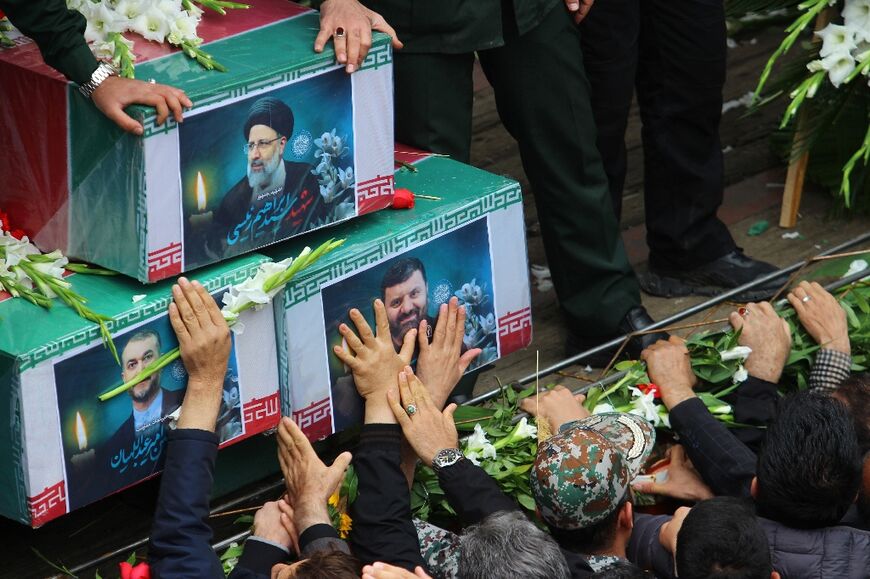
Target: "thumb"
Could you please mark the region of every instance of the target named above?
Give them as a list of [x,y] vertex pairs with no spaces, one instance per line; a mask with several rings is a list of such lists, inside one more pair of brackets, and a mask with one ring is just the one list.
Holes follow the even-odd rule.
[[333,463],[329,468],[330,471],[336,471],[342,475],[344,474],[351,462],[352,458],[352,453],[345,451],[336,458]]
[[729,321],[734,330],[739,330],[743,327],[744,321],[743,317],[736,312],[732,312],[729,316]]
[[458,363],[460,371],[464,373],[473,360],[479,356],[483,349],[478,348],[474,348],[465,352],[459,359]]
[[661,484],[654,482],[634,482],[631,486],[635,491],[648,494],[655,494],[660,495],[667,494],[665,490]]
[[453,421],[453,417],[454,413],[457,408],[457,404],[451,403],[445,408],[443,412],[443,416]]
[[410,364],[413,354],[415,346],[415,341],[417,334],[417,329],[410,329],[405,335],[403,339],[403,343],[399,353],[399,356],[405,365]]

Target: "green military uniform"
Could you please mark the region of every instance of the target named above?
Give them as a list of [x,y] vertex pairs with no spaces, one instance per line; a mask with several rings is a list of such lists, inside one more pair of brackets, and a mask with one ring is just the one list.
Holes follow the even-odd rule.
[[596,145],[596,135],[580,50],[580,35],[561,0],[441,0],[363,0],[364,4],[381,14],[396,30],[405,47],[394,54],[396,127],[396,141],[469,162],[473,93],[472,72],[475,51],[495,94],[498,112],[506,128],[519,143],[523,165],[535,195],[543,239],[555,288],[572,331],[589,337],[613,335],[628,310],[640,303],[637,281],[628,262],[610,200],[607,180]]
[[83,15],[77,11],[68,9],[64,0],[0,0],[0,8],[21,32],[34,40],[41,52],[46,63],[54,68],[76,83],[82,84],[88,81],[98,64],[83,36],[86,26],[86,21]]

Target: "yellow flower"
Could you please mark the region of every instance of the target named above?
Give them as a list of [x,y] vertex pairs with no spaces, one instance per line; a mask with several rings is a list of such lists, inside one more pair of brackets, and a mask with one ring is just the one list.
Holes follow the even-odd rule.
[[335,489],[337,490],[330,496],[328,500],[328,504],[334,506],[332,507],[338,508],[340,499],[339,489]]
[[341,513],[340,516],[340,523],[338,531],[341,539],[345,539],[348,535],[352,528],[352,520],[347,514]]

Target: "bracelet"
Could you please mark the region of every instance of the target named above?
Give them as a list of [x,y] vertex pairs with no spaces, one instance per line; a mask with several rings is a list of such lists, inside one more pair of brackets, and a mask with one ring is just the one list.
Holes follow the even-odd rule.
[[92,74],[89,81],[79,86],[79,90],[82,95],[89,99],[92,97],[92,93],[108,78],[118,74],[118,70],[108,63],[101,62]]

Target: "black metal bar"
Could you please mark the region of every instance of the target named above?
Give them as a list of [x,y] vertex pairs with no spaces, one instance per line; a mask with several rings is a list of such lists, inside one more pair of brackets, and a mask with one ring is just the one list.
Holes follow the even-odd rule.
[[[870,233],[866,233],[822,252],[813,257],[756,279],[751,282],[730,290],[657,322],[646,328],[650,330],[666,327],[725,301],[747,290],[781,276],[792,273],[807,264],[815,258],[839,253],[848,248],[866,241],[870,240]],[[512,384],[521,386],[531,383],[539,377],[548,375],[575,364],[590,356],[606,350],[621,346],[627,335],[623,335],[607,342],[556,363],[535,373],[522,378]],[[498,396],[500,389],[496,389],[475,397],[463,404],[467,405],[475,405]],[[857,274],[857,279],[861,279],[861,275]]]

